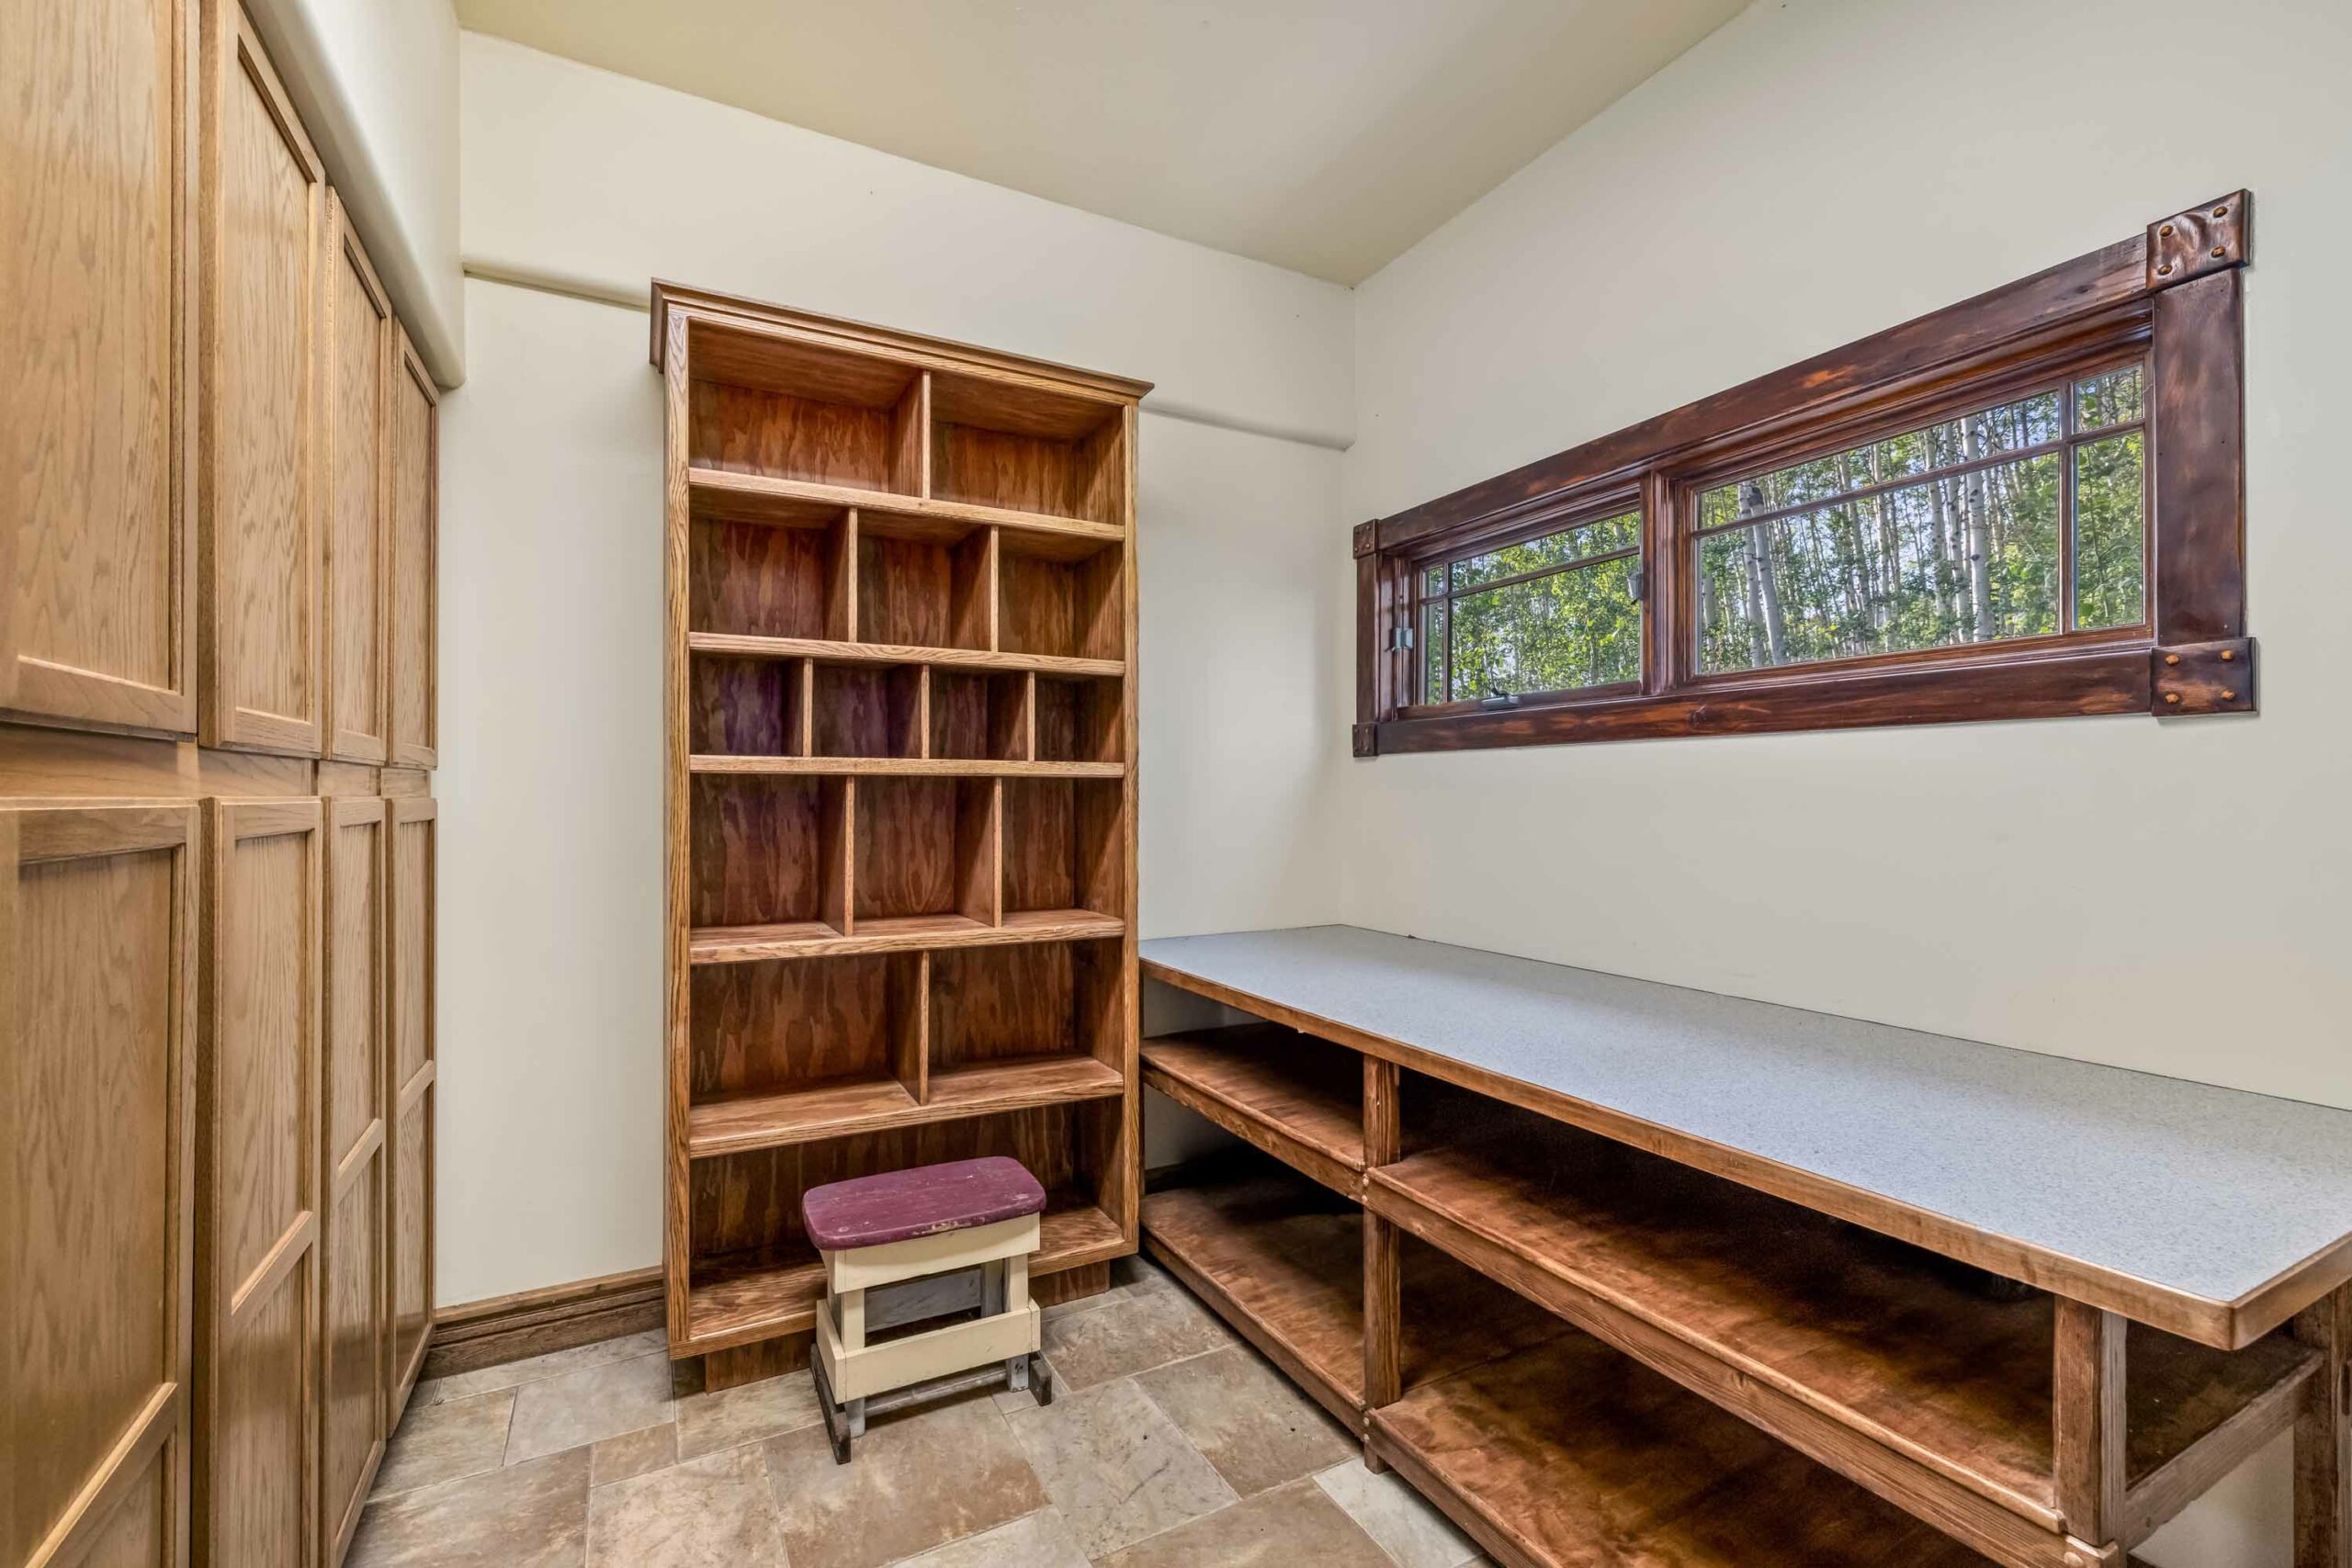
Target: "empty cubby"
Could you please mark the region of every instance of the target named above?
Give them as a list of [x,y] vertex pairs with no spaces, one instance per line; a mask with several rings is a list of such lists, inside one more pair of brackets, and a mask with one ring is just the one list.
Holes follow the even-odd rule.
[[842,916],[848,780],[755,774],[697,774],[691,780],[689,924],[697,928],[824,923],[838,926]]
[[930,699],[930,754],[933,758],[1030,761],[1030,678],[1019,672],[978,672],[935,668],[932,671]]
[[932,492],[941,499],[1104,523],[1121,521],[1125,505],[1126,468],[1123,408],[1117,404],[948,374],[938,374],[933,383]]
[[1125,909],[1124,781],[1022,778],[1003,781],[1003,901],[1006,913],[1079,908],[1114,916]]
[[860,513],[857,529],[857,634],[861,641],[876,644],[981,649],[989,648],[989,563],[995,547],[992,529],[934,520]]
[[818,663],[813,671],[813,755],[829,757],[912,758],[922,755],[924,671],[920,666],[885,666]]
[[914,917],[957,916],[994,924],[998,830],[995,783],[985,779],[865,777],[855,782],[854,887],[854,919],[861,922]]
[[748,517],[738,509],[697,513],[691,521],[688,542],[689,629],[694,632],[796,638],[842,638],[849,635],[847,514],[820,509],[789,509],[774,517]]
[[1119,680],[1097,678],[1064,679],[1039,676],[1035,693],[1035,742],[1038,761],[1115,762],[1125,755],[1124,684]]
[[1114,660],[1125,658],[1121,551],[1116,546],[1057,540],[1045,536],[1018,536],[1007,530],[999,568],[1000,646],[1015,653]]
[[1115,1065],[1119,1059],[1124,998],[1119,942],[1105,940],[948,949],[933,953],[930,972],[929,1025],[931,1070],[938,1077],[983,1064],[1048,1055],[1082,1055]]
[[808,671],[805,660],[745,659],[696,655],[690,662],[689,750],[697,755],[796,756],[803,754],[807,741]]
[[786,1093],[844,1080],[896,1079],[911,1086],[920,1073],[923,1001],[922,954],[892,953],[696,965],[693,970],[689,1031],[693,1098],[698,1104],[734,1096]]
[[827,349],[794,340],[708,322],[695,322],[689,336],[691,460],[694,465],[789,480],[913,494],[920,491],[923,433],[922,373],[908,365]]

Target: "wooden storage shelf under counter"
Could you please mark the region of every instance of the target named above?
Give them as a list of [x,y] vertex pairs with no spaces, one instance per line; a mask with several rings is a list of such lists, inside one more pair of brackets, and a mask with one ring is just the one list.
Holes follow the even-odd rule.
[[1152,1037],[1142,1043],[1143,1083],[1320,1183],[1351,1198],[1361,1195],[1364,1168],[1363,1057],[1351,1052],[1274,1024],[1247,1024]]
[[1408,1389],[1403,1400],[1370,1414],[1370,1447],[1504,1563],[1539,1568],[1986,1568],[1988,1560],[1586,1336],[1571,1330],[1538,1345]]
[[[1863,1482],[1896,1476],[1961,1533],[2015,1560],[2064,1560],[2052,1432],[2053,1299],[2041,1292],[1996,1287],[1988,1276],[1797,1206],[1529,1113],[1508,1112],[1511,1122],[1478,1142],[1424,1149],[1367,1173],[1366,1207],[1828,1465]],[[2316,1354],[2279,1332],[2234,1355],[2135,1325],[2129,1337],[2127,1486],[2138,1490],[2179,1455],[2228,1427],[2229,1455],[2243,1460],[2286,1427]],[[2156,1521],[2123,1534],[2134,1545]]]
[[[1344,1424],[1360,1433],[1364,1422],[1363,1226],[1358,1205],[1254,1151],[1244,1151],[1201,1168],[1183,1168],[1145,1197],[1141,1213],[1146,1248]],[[1405,1337],[1399,1363],[1407,1387],[1563,1332],[1549,1314],[1436,1251],[1412,1243],[1402,1259]]]

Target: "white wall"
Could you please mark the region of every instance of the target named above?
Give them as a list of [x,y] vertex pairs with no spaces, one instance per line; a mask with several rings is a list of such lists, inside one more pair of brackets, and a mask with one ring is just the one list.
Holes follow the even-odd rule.
[[[2352,737],[2335,675],[2352,654],[2339,586],[2352,574],[2332,432],[2352,423],[2352,386],[2340,367],[2352,320],[2335,274],[2352,242],[2341,158],[2352,131],[2339,75],[2352,51],[2352,11],[2335,0],[2258,0],[2231,8],[2227,27],[2191,1],[1790,0],[1758,4],[1363,286],[1358,297],[1358,443],[1345,460],[1348,518],[1387,513],[2133,233],[2149,220],[2244,185],[2256,191],[2256,266],[2248,276],[2250,605],[2264,660],[2260,717],[2161,723],[2139,717],[1650,742],[1384,759],[1344,766],[1338,808],[1361,852],[1343,859],[1353,922],[2339,1105],[2352,1104],[2352,973],[2341,890],[2352,878]],[[2152,1561],[2221,1568],[2285,1562],[2283,1462],[2276,1456],[2169,1535]]]
[[446,387],[463,380],[465,357],[458,234],[458,28],[451,0],[250,0],[250,10],[369,252],[370,256],[431,373]]
[[1141,426],[1142,925],[1146,933],[1326,921],[1338,917],[1329,776],[1344,763],[1347,697],[1329,626],[1350,615],[1349,586],[1327,570],[1341,464],[1336,449],[1255,433],[1270,427],[1340,441],[1351,414],[1349,295],[1340,288],[470,35],[463,50],[466,247],[468,325],[469,379],[442,403],[442,711],[437,1292],[446,1304],[656,1264],[660,1257],[661,960],[661,406],[641,306],[650,276],[667,276],[1148,378],[1182,394],[1183,419],[1148,400]]
[[1349,292],[1339,287],[470,32],[462,39],[463,242],[469,272],[556,282],[587,294],[642,302],[655,276],[1131,375],[1156,382],[1155,408],[1344,446],[1351,414]]

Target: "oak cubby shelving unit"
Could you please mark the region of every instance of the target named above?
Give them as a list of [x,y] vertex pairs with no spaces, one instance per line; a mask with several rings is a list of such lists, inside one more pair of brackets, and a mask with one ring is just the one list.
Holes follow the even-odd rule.
[[[2320,1194],[2306,1184],[2352,1149],[2352,1115],[2099,1068],[1338,927],[1147,942],[1143,973],[1261,1020],[1145,1039],[1143,1082],[1233,1133],[1249,1147],[1158,1175],[1142,1205],[1143,1245],[1400,1472],[1505,1563],[1748,1568],[1906,1563],[2120,1568],[2138,1543],[2283,1429],[2298,1432],[2298,1568],[2335,1562],[2308,1543],[2342,1542],[2347,1299],[2339,1262],[2352,1222],[2352,1178]],[[1904,1213],[1885,1189],[1855,1189],[1784,1154],[1838,1168],[1843,1147],[1897,1170],[1913,1161],[1961,1209],[1954,1172],[2095,1213],[2054,1225],[2083,1255],[2045,1247],[2022,1218],[2014,1235]],[[2249,1291],[2217,1302],[2165,1281],[2162,1257],[2206,1258],[2132,1212],[2167,1192],[2185,1226],[2222,1226],[2245,1248]],[[1884,1117],[1789,1129],[1850,1052],[1894,1109]],[[2066,1127],[2062,1171],[2107,1168],[2129,1195],[2068,1190],[2032,1144]],[[2109,1215],[2154,1251],[2135,1275],[2098,1258]],[[2130,1132],[2157,1128],[2202,1148],[2149,1148],[2147,1175],[2133,1179]],[[1773,1129],[1798,1141],[1753,1166],[1733,1128]],[[1755,1069],[1720,1097],[1689,1088],[1727,1059]],[[1601,1083],[1663,1086],[1639,1105],[1579,1095]],[[2281,1221],[2274,1175],[2312,1213],[2299,1234]],[[1952,1124],[1976,1114],[2019,1119],[2010,1140]],[[2180,1172],[2210,1163],[2231,1181],[2206,1193]]]
[[1134,440],[1142,384],[657,284],[653,356],[668,389],[669,859],[668,1321],[673,1357],[710,1357],[808,1332],[823,1280],[797,1213],[809,1185],[908,1165],[998,1153],[1022,1158],[1052,1195],[1032,1273],[1080,1294],[1136,1245],[1139,1183],[1136,1100]]

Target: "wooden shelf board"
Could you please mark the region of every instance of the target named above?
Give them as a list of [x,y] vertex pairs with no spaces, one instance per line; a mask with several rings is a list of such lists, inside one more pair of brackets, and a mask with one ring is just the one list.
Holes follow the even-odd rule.
[[1060,1053],[962,1065],[933,1066],[926,1099],[915,1119],[993,1113],[1065,1102],[1120,1097],[1126,1086],[1120,1069],[1091,1056]]
[[692,503],[696,513],[741,521],[801,527],[849,508],[898,517],[982,526],[997,526],[1023,535],[1026,553],[1052,557],[1080,557],[1125,540],[1125,530],[1115,525],[874,490],[795,480],[696,465],[687,469]]
[[870,665],[925,664],[943,669],[1021,672],[1029,671],[1067,677],[1119,678],[1126,672],[1121,660],[980,650],[693,631],[688,637],[690,652],[743,659],[782,660],[805,657],[827,663]]
[[695,774],[725,775],[967,777],[1113,779],[1124,777],[1127,768],[1121,762],[1045,761],[962,759],[797,757],[695,754],[689,758],[689,771]]
[[773,1094],[735,1096],[695,1105],[689,1110],[688,1154],[690,1158],[708,1158],[923,1123],[991,1114],[1070,1101],[1117,1097],[1125,1088],[1120,1071],[1090,1056],[1064,1053],[1014,1058],[933,1071],[927,1098],[920,1102],[895,1078],[863,1078]]
[[[686,1337],[671,1347],[675,1355],[700,1354],[813,1328],[816,1310],[824,1294],[825,1270],[815,1250],[804,1242],[769,1252],[696,1258],[690,1292]],[[1118,1223],[1084,1195],[1052,1193],[1041,1226],[1041,1245],[1029,1265],[1033,1278],[1113,1258],[1130,1250]]]
[[860,919],[850,935],[823,921],[694,929],[689,937],[689,961],[695,964],[843,956],[852,954],[1110,938],[1123,935],[1125,923],[1118,918],[1083,909],[1008,911],[1001,925],[991,926],[967,917],[950,914]]
[[[1367,1202],[1385,1215],[1825,1460],[1922,1469],[2047,1530],[2059,1528],[2052,1438],[2052,1305],[2046,1294],[2001,1301],[1973,1287],[1962,1271],[1914,1248],[1668,1162],[1558,1126],[1529,1125],[1490,1143],[1430,1150],[1370,1173]],[[2130,1340],[2130,1473],[2135,1483],[2282,1383],[2307,1376],[2312,1352],[2279,1335],[2233,1356],[2137,1326]],[[1875,1451],[1857,1455],[1845,1432],[1865,1438]]]
[[1274,1024],[1251,1024],[1159,1036],[1141,1043],[1146,1083],[1307,1176],[1351,1197],[1360,1196],[1364,1161],[1362,1132],[1363,1071],[1361,1056]]
[[1571,1334],[1424,1384],[1369,1416],[1373,1448],[1504,1562],[1557,1568],[1983,1568],[1988,1560],[1582,1334]]
[[[1150,1192],[1142,1201],[1142,1224],[1148,1248],[1339,1418],[1361,1431],[1363,1385],[1362,1212],[1357,1205],[1262,1156],[1250,1155],[1184,1176],[1188,1184]],[[1402,1369],[1407,1387],[1566,1332],[1551,1315],[1431,1249],[1409,1243],[1404,1258]]]

